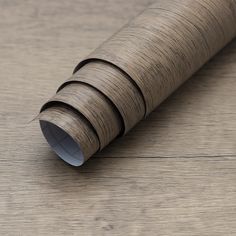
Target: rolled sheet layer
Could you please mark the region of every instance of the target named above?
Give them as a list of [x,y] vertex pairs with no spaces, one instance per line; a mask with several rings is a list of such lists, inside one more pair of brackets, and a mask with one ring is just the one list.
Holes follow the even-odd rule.
[[99,47],[76,67],[72,76],[59,87],[57,94],[42,107],[39,119],[43,134],[54,151],[64,160],[72,165],[77,166],[82,164],[95,153],[103,148],[116,138],[125,134],[159,105],[164,100],[203,65],[236,36],[236,0],[159,0],[145,10]]

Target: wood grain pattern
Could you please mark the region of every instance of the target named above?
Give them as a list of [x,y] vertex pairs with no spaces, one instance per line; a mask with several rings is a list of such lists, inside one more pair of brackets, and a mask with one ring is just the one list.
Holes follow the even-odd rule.
[[[146,116],[152,111],[184,82],[188,79],[213,56],[236,36],[236,29],[235,25],[236,17],[235,13],[236,9],[236,2],[229,0],[164,0],[160,0],[149,7],[123,28],[89,55],[87,59],[79,64],[75,71],[80,69],[89,60],[95,58],[110,62],[127,73],[140,89],[144,98],[146,107]],[[227,20],[220,22],[221,17]]]
[[124,128],[121,135],[125,134],[138,122],[144,118],[145,112],[145,106],[143,98],[133,82],[130,78],[125,76],[125,74],[120,71],[114,66],[110,64],[99,61],[91,62],[85,65],[76,73],[68,80],[61,86],[68,86],[68,84],[72,84],[76,83],[81,82],[88,84],[97,89],[101,92],[112,102],[119,112],[122,118]]
[[0,0],[1,23],[0,51],[1,73],[0,100],[0,235],[160,235],[204,235],[209,236],[236,235],[236,95],[236,41],[232,42],[152,114],[125,137],[118,140],[78,170],[67,165],[53,154],[42,136],[37,123],[27,124],[38,112],[42,104],[48,100],[55,90],[72,72],[73,66],[123,25],[129,19],[152,2],[147,0],[115,1],[96,0],[42,1],[10,1]]
[[[96,131],[98,137],[100,142],[101,149],[107,145],[108,145],[110,141],[118,136],[120,132],[121,128],[121,122],[119,118],[118,112],[114,108],[110,101],[102,94],[98,91],[92,87],[90,87],[85,84],[81,83],[77,83],[72,88],[71,84],[64,88],[52,98],[50,100],[44,107],[50,106],[54,106],[55,102],[61,102],[68,105],[81,112],[85,118],[89,121]],[[74,132],[78,131],[76,128]],[[98,106],[101,109],[97,109]]]

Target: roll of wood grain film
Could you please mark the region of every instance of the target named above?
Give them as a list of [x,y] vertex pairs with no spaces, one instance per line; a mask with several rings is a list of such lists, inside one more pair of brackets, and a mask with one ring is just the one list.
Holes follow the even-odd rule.
[[42,107],[39,117],[41,128],[46,139],[56,153],[64,160],[72,165],[77,166],[82,164],[95,153],[103,148],[116,138],[125,134],[152,111],[175,90],[220,50],[236,36],[236,0],[159,0],[145,10],[104,43],[92,53],[75,68],[74,73],[58,90],[57,94]]

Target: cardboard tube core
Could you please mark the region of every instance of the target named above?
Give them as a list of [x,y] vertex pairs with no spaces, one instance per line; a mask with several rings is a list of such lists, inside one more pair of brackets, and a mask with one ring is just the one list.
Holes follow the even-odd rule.
[[65,131],[59,127],[52,123],[47,121],[41,120],[40,119],[40,124],[42,131],[43,134],[49,144],[52,148],[55,153],[63,160],[69,164],[75,166],[80,166],[84,163],[85,159],[79,144]]

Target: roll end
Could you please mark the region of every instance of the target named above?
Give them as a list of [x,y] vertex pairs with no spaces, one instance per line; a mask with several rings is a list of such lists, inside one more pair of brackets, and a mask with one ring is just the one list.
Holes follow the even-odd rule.
[[69,164],[77,167],[82,165],[85,161],[85,159],[83,153],[79,144],[65,131],[61,128],[50,122],[49,121],[39,120],[40,126],[43,134],[48,143],[51,147],[54,152],[63,160]]

